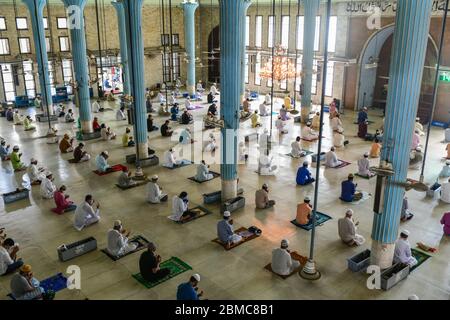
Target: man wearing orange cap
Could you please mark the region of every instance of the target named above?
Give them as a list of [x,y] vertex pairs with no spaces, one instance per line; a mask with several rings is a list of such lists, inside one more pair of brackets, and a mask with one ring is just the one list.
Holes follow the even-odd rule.
[[11,279],[10,285],[12,294],[16,300],[33,300],[42,299],[42,295],[44,294],[44,288],[40,287],[40,283],[37,279],[33,277],[32,269],[30,265],[23,265],[20,269],[20,271],[14,275]]

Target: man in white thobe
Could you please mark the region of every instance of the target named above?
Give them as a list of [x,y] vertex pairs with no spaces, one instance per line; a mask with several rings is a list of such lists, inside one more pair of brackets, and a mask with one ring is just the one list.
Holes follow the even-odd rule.
[[95,113],[99,113],[101,108],[99,102],[100,101],[94,101],[92,104],[92,112]]
[[269,147],[270,142],[270,138],[267,127],[265,128],[263,132],[259,137],[259,144],[260,152],[264,153]]
[[174,196],[172,202],[172,215],[168,218],[174,221],[181,221],[189,216],[186,214],[188,211],[188,204],[189,206],[188,196],[187,192],[183,191],[178,196]]
[[407,230],[402,230],[404,231],[401,231],[399,239],[397,240],[395,244],[394,255],[394,263],[401,263],[409,265],[411,267],[415,266],[418,262],[412,255],[411,251],[411,247],[408,238],[410,234],[411,233]]
[[269,115],[266,105],[263,103],[262,102],[259,106],[259,110],[260,116],[269,116]]
[[309,140],[309,141],[318,139],[318,134],[313,131],[311,127],[311,123],[308,122],[306,126],[302,129],[302,138],[305,140]]
[[74,219],[74,227],[79,231],[86,227],[99,221],[100,219],[99,208],[100,206],[97,202],[96,209],[93,208],[94,202],[92,195],[87,195],[84,202],[81,205],[77,206]]
[[271,98],[270,94],[266,94],[264,103],[267,105],[271,104]]
[[133,251],[137,248],[137,243],[130,243],[128,239],[130,232],[124,233],[126,232],[123,228],[120,220],[116,220],[114,223],[113,229],[109,230],[107,234],[107,248],[108,252],[114,256],[119,257]]
[[330,125],[333,131],[343,131],[343,125],[339,115],[338,113],[332,120],[331,118]]
[[182,161],[178,160],[177,161],[174,154],[174,150],[172,148],[167,151],[164,154],[163,159],[164,157],[163,166],[170,168],[172,168],[182,164]]
[[294,270],[300,266],[300,262],[292,259],[290,252],[288,249],[289,242],[285,239],[281,241],[281,247],[277,248],[272,251],[272,261],[271,265],[272,271],[280,275],[286,276],[291,274]]
[[299,137],[297,137],[295,141],[291,143],[291,156],[295,158],[297,158],[301,157],[303,153],[302,152],[301,143],[300,145],[301,138]]
[[357,161],[358,169],[358,175],[365,177],[370,177],[374,176],[374,173],[370,171],[370,167],[369,154],[370,153],[366,152],[363,157]]
[[157,183],[157,182],[159,178],[157,175],[153,175],[151,179],[147,186],[147,200],[149,203],[156,204],[162,202],[167,201],[168,195],[163,193],[162,192],[160,187]]
[[57,190],[55,185],[53,182],[53,176],[51,172],[47,172],[41,182],[40,189],[41,194],[42,198],[46,199],[50,199],[53,198],[54,192]]
[[43,171],[46,169],[42,168],[38,168],[37,163],[39,162],[35,159],[33,157],[30,161],[30,165],[27,169],[27,171],[30,181],[31,184],[40,184],[45,177],[45,175]]
[[273,156],[270,154],[268,149],[264,150],[266,151],[260,153],[258,171],[259,175],[275,175],[276,171],[278,167],[277,165],[273,165]]
[[214,84],[210,87],[210,92],[214,95],[219,95],[219,91],[217,90],[216,83],[212,83]]
[[342,241],[348,245],[351,246],[357,245],[358,246],[362,245],[365,241],[365,239],[363,236],[356,234],[358,222],[355,223],[353,219],[353,210],[349,209],[346,213],[344,218],[338,219],[338,233]]
[[125,109],[126,108],[122,107],[118,110],[117,109],[116,116],[116,120],[120,121],[125,120],[126,120]]
[[450,203],[450,178],[447,183],[443,183],[441,187],[441,200],[446,203]]
[[199,181],[207,181],[213,179],[213,174],[209,173],[209,168],[206,164],[204,160],[203,159],[199,165],[198,165],[197,169],[197,173],[195,177],[196,180]]
[[335,148],[333,147],[331,147],[330,151],[326,153],[325,160],[325,166],[330,168],[334,168],[340,166],[342,163],[343,162],[339,160],[335,152]]

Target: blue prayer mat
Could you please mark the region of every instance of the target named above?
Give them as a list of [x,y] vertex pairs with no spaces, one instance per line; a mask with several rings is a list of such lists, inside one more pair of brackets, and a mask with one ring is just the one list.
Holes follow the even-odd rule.
[[51,277],[44,280],[40,282],[40,287],[42,287],[43,288],[46,293],[50,290],[57,292],[66,288],[67,288],[67,279],[62,273],[58,273],[57,275]]
[[[329,220],[333,218],[321,212],[316,212],[316,221],[315,225],[316,227],[323,224],[324,223]],[[296,226],[305,230],[309,231],[313,228],[312,223],[309,223],[305,225],[301,225],[296,222],[296,219],[289,221]]]

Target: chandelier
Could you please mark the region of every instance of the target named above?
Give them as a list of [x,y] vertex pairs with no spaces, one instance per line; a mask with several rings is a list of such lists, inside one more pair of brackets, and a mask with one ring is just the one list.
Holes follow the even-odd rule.
[[260,71],[260,77],[264,79],[273,80],[278,82],[292,80],[299,77],[302,73],[296,71],[296,67],[288,57],[288,53],[286,48],[285,48],[280,45],[275,46],[275,52],[274,56],[270,58],[264,65]]

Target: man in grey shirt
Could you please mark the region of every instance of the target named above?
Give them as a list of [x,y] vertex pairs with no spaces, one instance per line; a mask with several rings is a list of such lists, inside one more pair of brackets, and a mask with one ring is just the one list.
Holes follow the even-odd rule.
[[39,286],[41,282],[34,278],[30,265],[23,265],[18,273],[14,274],[11,280],[10,284],[12,295],[18,300],[29,300],[42,299],[42,294],[44,293],[44,289]]

